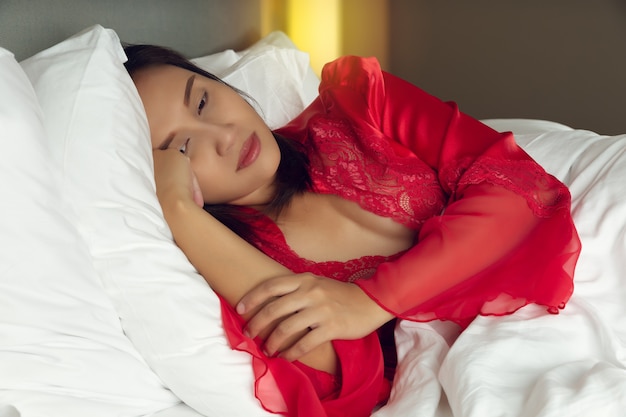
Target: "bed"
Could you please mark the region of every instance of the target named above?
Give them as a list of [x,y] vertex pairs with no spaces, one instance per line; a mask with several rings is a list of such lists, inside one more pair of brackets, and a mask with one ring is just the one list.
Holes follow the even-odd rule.
[[[174,244],[155,197],[147,122],[138,95],[124,69],[120,41],[161,43],[176,48],[258,100],[259,110],[273,128],[286,122],[315,97],[318,80],[310,68],[306,52],[298,50],[286,35],[277,31],[261,38],[259,26],[260,1],[186,1],[82,2],[67,0],[56,2],[6,0],[0,3],[0,196],[0,417],[71,416],[167,417],[268,416],[253,396],[250,357],[228,347],[221,328],[218,299]],[[395,330],[400,363],[389,403],[372,413],[376,417],[626,416],[626,135],[607,136],[545,120],[491,119],[483,121],[499,131],[513,131],[519,143],[541,164],[570,187],[573,199],[572,211],[583,245],[575,280],[576,290],[567,308],[555,316],[532,304],[507,317],[478,317],[460,336],[447,322],[399,323]]]

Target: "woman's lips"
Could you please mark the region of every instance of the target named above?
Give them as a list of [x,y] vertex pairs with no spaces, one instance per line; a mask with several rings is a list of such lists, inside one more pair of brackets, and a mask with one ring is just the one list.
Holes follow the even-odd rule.
[[260,141],[256,133],[252,133],[248,139],[244,142],[242,147],[240,151],[237,169],[237,171],[245,168],[252,164],[257,158],[260,152],[261,147]]

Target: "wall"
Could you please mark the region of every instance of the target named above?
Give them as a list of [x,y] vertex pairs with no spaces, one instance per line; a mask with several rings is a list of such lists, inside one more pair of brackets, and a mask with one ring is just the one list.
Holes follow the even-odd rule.
[[547,119],[606,134],[626,133],[626,2],[622,0],[437,0],[389,0],[389,70],[444,99],[456,101],[463,111],[479,118],[506,117]]
[[178,0],[106,0],[0,0],[0,45],[14,52],[17,59],[21,60],[41,50],[51,46],[84,29],[95,24],[114,29],[123,41],[131,43],[152,43],[172,47],[190,56],[198,56],[228,48],[244,48],[259,39],[261,30],[260,0]]
[[376,56],[383,69],[389,69],[389,26],[390,22],[389,15],[389,0],[342,0],[342,55]]
[[[341,55],[375,56],[380,62],[383,68],[388,69],[389,21],[389,0],[261,0],[263,35],[275,30],[282,30],[292,37],[297,46],[309,53],[324,51],[319,57],[312,56],[312,60],[316,62],[320,59],[325,63],[336,58]],[[337,36],[339,45],[327,45],[324,36],[329,32],[338,31]],[[311,15],[294,16],[294,8],[301,12],[309,10]],[[296,38],[301,36],[303,30],[310,32],[305,42]],[[332,21],[334,17],[338,17],[338,21]],[[316,42],[313,47],[307,45]],[[305,26],[294,28],[293,25]]]

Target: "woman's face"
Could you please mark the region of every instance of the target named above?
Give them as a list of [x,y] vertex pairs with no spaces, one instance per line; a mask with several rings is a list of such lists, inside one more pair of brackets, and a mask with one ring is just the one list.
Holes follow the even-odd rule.
[[212,204],[263,205],[270,201],[274,193],[274,181],[280,158],[280,151],[271,131],[253,108],[233,89],[223,84],[182,68],[168,65],[163,65],[140,70],[133,77],[147,113],[153,149],[176,149],[188,156],[204,197],[205,203]]

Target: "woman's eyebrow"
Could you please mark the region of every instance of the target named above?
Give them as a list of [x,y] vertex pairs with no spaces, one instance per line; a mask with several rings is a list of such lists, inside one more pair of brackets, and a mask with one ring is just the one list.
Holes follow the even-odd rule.
[[[185,107],[189,107],[189,102],[191,95],[191,90],[193,87],[193,83],[196,79],[196,75],[194,74],[187,79],[187,84],[185,84],[185,94],[183,97],[183,102],[185,105]],[[174,139],[174,135],[170,135],[156,148],[163,151],[168,148]]]
[[191,89],[192,89],[195,79],[196,75],[194,74],[195,75],[191,75],[187,81],[184,94],[184,101],[185,107],[189,105]]
[[[183,100],[185,106],[188,107],[190,100],[191,89],[192,90],[196,75],[194,74],[189,77],[186,83]],[[167,149],[172,141],[173,141],[174,137],[173,135],[169,135],[156,149],[163,150]]]

